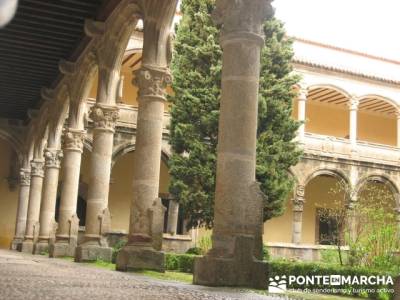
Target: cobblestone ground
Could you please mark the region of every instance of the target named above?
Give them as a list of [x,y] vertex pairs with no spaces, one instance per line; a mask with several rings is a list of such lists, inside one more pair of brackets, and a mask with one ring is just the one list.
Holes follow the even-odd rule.
[[114,300],[123,299],[163,300],[176,299],[232,299],[259,300],[272,298],[248,292],[242,292],[238,290],[225,288],[212,288],[155,279],[140,274],[126,273],[101,269],[60,259],[51,259],[44,256],[35,256],[7,250],[0,250],[0,299],[14,300],[29,299],[51,300],[64,299],[73,300],[110,299]]

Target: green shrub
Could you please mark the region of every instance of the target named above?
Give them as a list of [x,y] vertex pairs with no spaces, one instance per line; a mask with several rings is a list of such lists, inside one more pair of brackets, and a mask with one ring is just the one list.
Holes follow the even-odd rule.
[[116,258],[119,251],[126,245],[127,241],[128,240],[122,239],[120,239],[112,248],[113,252],[112,253],[112,263],[116,264]]
[[269,261],[270,259],[270,255],[269,250],[267,246],[268,245],[263,244],[263,250],[262,248],[263,254],[263,260],[265,261]]
[[172,270],[184,272],[189,273],[193,273],[194,260],[197,255],[185,254],[180,254],[166,253],[165,258],[165,266],[166,270]]
[[204,255],[211,249],[212,245],[212,239],[210,234],[206,234],[208,235],[205,235],[200,239],[198,243],[198,247],[201,251],[201,254]]
[[189,249],[186,252],[186,254],[200,255],[202,254],[202,250],[198,247],[193,247]]

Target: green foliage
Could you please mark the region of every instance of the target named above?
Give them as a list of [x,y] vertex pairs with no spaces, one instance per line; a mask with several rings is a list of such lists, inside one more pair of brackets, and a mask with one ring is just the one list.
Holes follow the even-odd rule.
[[[210,19],[215,0],[183,0],[182,5],[183,18],[177,29],[172,66],[174,95],[170,96],[171,112],[170,142],[174,153],[169,163],[171,177],[170,192],[178,199],[188,222],[188,227],[204,226],[212,229],[216,168],[216,154],[220,95],[222,54],[218,41],[218,30]],[[299,123],[291,119],[292,101],[296,94],[293,88],[300,78],[292,74],[291,60],[293,55],[292,41],[286,38],[282,23],[274,19],[265,23],[264,30],[266,38],[266,46],[262,53],[262,62],[260,84],[259,117],[256,178],[261,184],[261,189],[269,197],[264,207],[264,220],[283,213],[285,201],[293,186],[293,181],[288,175],[289,167],[296,164],[301,154],[293,141]]]
[[263,250],[262,248],[263,256],[263,260],[265,261],[269,261],[271,257],[269,251],[268,246],[264,244],[263,245]]
[[199,255],[201,255],[201,249],[198,247],[191,247],[193,248],[189,248],[186,252],[186,254]]
[[127,241],[126,239],[119,239],[112,248],[112,263],[116,263],[116,260],[118,252],[126,245]]
[[203,255],[205,255],[212,247],[212,241],[211,234],[208,234],[201,237],[198,243],[198,247],[200,248],[202,256]]
[[180,254],[166,253],[165,258],[165,269],[168,270],[172,270],[179,271],[187,273],[193,273],[194,260],[196,256],[197,255],[184,254]]

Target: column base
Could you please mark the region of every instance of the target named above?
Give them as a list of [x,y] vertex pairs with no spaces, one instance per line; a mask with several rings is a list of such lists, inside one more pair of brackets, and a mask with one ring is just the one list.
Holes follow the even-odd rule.
[[193,282],[194,284],[210,286],[231,286],[246,287],[260,289],[266,289],[268,286],[268,267],[267,263],[254,258],[253,250],[254,238],[244,236],[240,236],[236,238],[234,255],[231,257],[215,257],[212,253],[200,258],[196,258],[194,264],[194,273]]
[[143,246],[127,245],[120,250],[117,256],[116,263],[116,270],[121,271],[128,271],[143,270],[143,269],[156,271],[161,272],[165,272],[165,257],[163,252],[158,251],[154,250],[151,246]]
[[22,242],[21,251],[21,252],[25,253],[28,253],[33,254],[34,246],[34,244],[32,240],[26,240]]
[[112,248],[106,246],[102,246],[97,244],[83,244],[76,247],[75,256],[75,262],[89,262],[93,261],[100,260],[107,262],[111,262],[112,260]]
[[57,241],[53,244],[50,244],[49,249],[49,257],[55,258],[60,257],[74,257],[75,255],[75,251],[77,246],[77,242],[76,239],[71,239],[71,241]]
[[48,254],[50,245],[49,244],[49,240],[40,240],[34,245],[34,249],[33,254],[40,255],[46,255]]
[[21,251],[22,247],[23,239],[21,238],[14,238],[10,245],[10,250],[12,250]]

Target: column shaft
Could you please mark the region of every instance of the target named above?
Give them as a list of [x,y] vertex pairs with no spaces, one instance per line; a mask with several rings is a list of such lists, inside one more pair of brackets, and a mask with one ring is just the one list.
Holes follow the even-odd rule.
[[296,189],[296,194],[293,203],[293,223],[292,242],[296,244],[300,244],[301,243],[302,233],[302,219],[304,206],[305,198],[304,200],[305,191],[305,187],[302,185],[298,185]]
[[179,203],[173,200],[170,200],[169,202],[168,217],[167,229],[167,233],[170,233],[171,235],[175,235],[177,231],[178,218],[179,212]]
[[91,112],[90,115],[94,123],[93,145],[89,173],[89,186],[87,204],[85,232],[84,240],[83,244],[79,245],[74,256],[76,261],[92,261],[100,258],[106,261],[111,261],[112,249],[108,247],[105,234],[109,232],[111,224],[110,215],[108,208],[108,201],[113,143],[114,132],[117,118],[118,118],[118,107],[113,105],[108,105],[96,103]]
[[298,99],[298,120],[303,123],[299,126],[298,133],[299,142],[304,140],[305,130],[306,110],[307,90],[303,90],[303,88],[300,92]]
[[263,288],[267,285],[266,271],[267,265],[260,260],[262,252],[263,214],[263,203],[265,199],[255,178],[256,156],[256,141],[260,60],[261,49],[264,43],[261,33],[261,24],[271,11],[270,1],[262,0],[250,0],[228,1],[218,0],[215,15],[218,22],[222,25],[221,44],[223,51],[222,86],[222,94],[220,108],[215,202],[214,211],[213,247],[205,257],[195,261],[194,283],[209,285],[230,285],[247,286]]
[[43,186],[41,210],[40,211],[40,228],[38,242],[35,246],[34,253],[39,254],[48,251],[49,247],[50,239],[54,239],[55,229],[55,209],[57,194],[58,183],[60,164],[60,159],[62,155],[61,151],[54,149],[47,149],[45,152],[45,170]]
[[50,245],[49,253],[51,258],[52,257],[74,256],[77,243],[77,238],[79,226],[79,220],[76,214],[77,202],[79,187],[79,183],[81,159],[83,148],[83,140],[86,133],[82,130],[70,129],[64,134],[63,155],[63,182],[62,186],[59,211],[58,226],[56,234],[56,241],[54,245]]
[[358,100],[351,100],[350,103],[350,129],[349,136],[350,142],[352,147],[355,147],[357,143],[357,116],[358,104],[359,104]]
[[399,112],[397,113],[396,114],[396,118],[397,122],[396,126],[397,125],[396,129],[397,135],[397,147],[400,148],[400,112]]
[[21,168],[20,175],[20,181],[19,196],[17,214],[16,220],[15,235],[10,247],[13,250],[21,250],[21,246],[24,238],[26,227],[27,216],[29,200],[30,180],[31,175],[30,174],[30,170]]
[[39,233],[39,216],[40,212],[41,198],[43,179],[43,166],[44,164],[42,160],[38,159],[34,159],[31,163],[31,181],[29,197],[29,201],[27,217],[27,221],[24,241],[22,245],[21,251],[23,252],[32,253],[34,244]]

